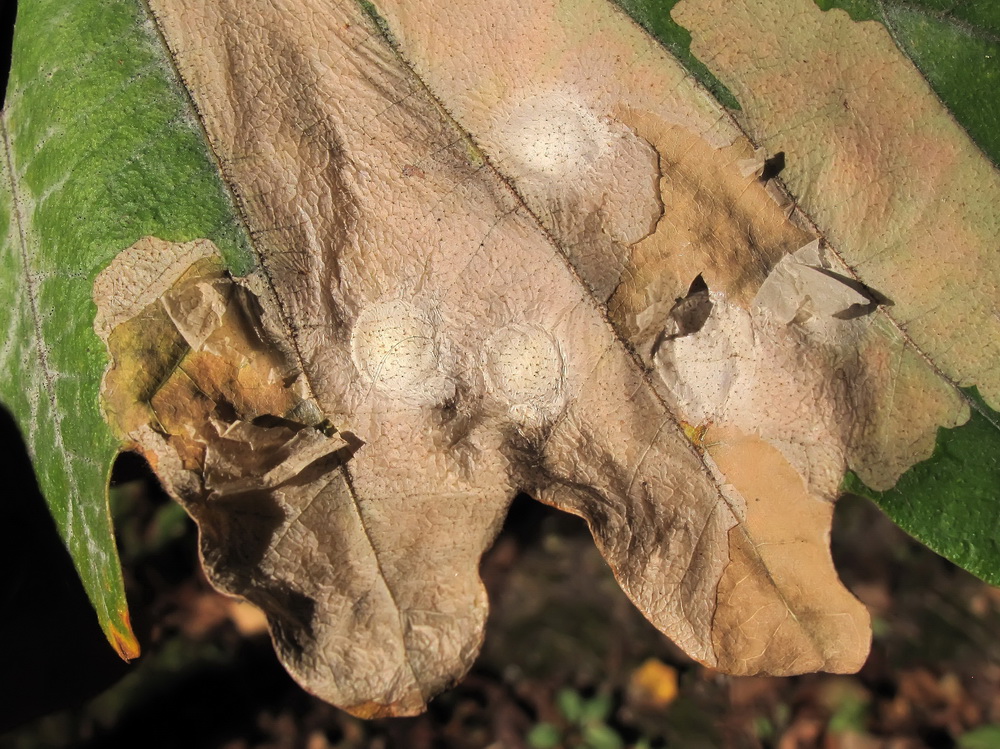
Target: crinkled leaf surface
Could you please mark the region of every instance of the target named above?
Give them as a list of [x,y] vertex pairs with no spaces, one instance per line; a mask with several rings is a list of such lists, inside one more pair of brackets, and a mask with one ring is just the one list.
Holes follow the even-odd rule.
[[996,94],[1000,78],[997,60],[1000,53],[1000,6],[990,2],[954,2],[944,0],[816,0],[823,9],[843,8],[856,20],[876,20],[883,23],[902,51],[909,55],[934,90],[971,136],[996,163],[1000,157],[1000,101]]
[[[964,387],[977,385],[984,398],[971,391],[964,396],[975,413],[966,426],[940,434],[934,456],[891,490],[853,474],[846,486],[876,499],[899,524],[936,550],[992,582],[1000,582],[996,528],[1000,520],[995,458],[1000,450],[1000,416],[988,382],[996,376],[997,234],[997,176],[981,153],[1000,163],[997,37],[1000,18],[993,4],[948,4],[927,0],[916,3],[844,3],[855,18],[873,18],[884,23],[851,23],[840,9],[822,15],[807,6],[790,17],[804,29],[822,27],[830,45],[791,46],[764,27],[790,9],[751,4],[726,9],[731,24],[709,22],[701,5],[687,19],[695,39],[695,51],[713,57],[708,66],[729,85],[755,94],[738,95],[744,108],[740,115],[749,131],[769,152],[786,151],[787,169],[782,175],[805,212],[817,221],[846,264],[871,285],[887,284],[895,304],[884,308],[894,327],[911,341],[943,379]],[[746,55],[714,54],[720,39],[737,29],[762,36],[761,41],[784,51],[765,66]],[[925,87],[922,74],[983,151],[958,136],[959,126],[918,92]],[[896,53],[889,36],[920,66],[897,76],[886,73],[885,56]],[[832,81],[827,96],[818,95],[807,82],[820,73]],[[885,126],[876,118],[887,100],[899,103]],[[901,178],[899,154],[911,157],[910,179]],[[825,138],[833,147],[822,151],[805,144]],[[864,201],[841,199],[858,189],[866,191]],[[833,50],[842,50],[841,65],[831,64]],[[969,189],[970,184],[983,185],[982,199]],[[850,228],[843,219],[853,215],[858,223]],[[920,285],[905,295],[910,278]],[[809,148],[810,157],[792,159]],[[755,85],[766,77],[770,86]]]
[[[968,392],[974,413],[967,427],[940,432],[934,456],[922,463],[892,489],[876,492],[849,471],[845,488],[873,498],[897,523],[932,548],[994,584],[1000,583],[1000,555],[995,530],[1000,524],[996,454],[1000,451],[1000,416],[972,391]],[[815,0],[822,9],[842,8],[856,21],[880,21],[901,51],[907,54],[954,117],[993,163],[1000,163],[1000,96],[1000,6],[989,2],[951,2],[947,0]],[[621,4],[671,49],[690,41],[690,33],[669,15],[678,0],[622,0]],[[807,49],[774,45],[764,63],[774,62],[783,56],[794,65],[799,54],[804,61],[824,58],[818,44]],[[761,141],[769,157],[786,149],[783,123],[772,136]],[[790,89],[803,99],[814,86],[813,80],[802,71],[791,77]],[[709,67],[725,79],[726,74],[710,43],[698,47]],[[690,68],[713,92],[724,86],[720,80],[696,67]],[[743,25],[740,33],[758,34],[758,29]],[[858,87],[847,75],[841,88]],[[887,183],[899,182],[889,175],[880,176]],[[750,4],[751,14],[761,12],[756,4]],[[822,111],[818,103],[811,105],[815,114]],[[951,245],[942,245],[942,251],[951,252]],[[763,98],[767,107],[774,102]],[[730,70],[727,75],[743,75]]]
[[[674,18],[692,32],[693,51],[741,103],[738,122],[624,13],[604,1],[332,4],[320,1],[151,0],[151,17],[127,1],[101,6],[118,27],[83,10],[36,2],[19,27],[23,73],[4,116],[11,211],[4,261],[21,264],[4,277],[28,303],[13,314],[7,356],[43,384],[59,418],[44,420],[35,400],[18,409],[40,465],[79,455],[101,468],[119,440],[139,448],[200,524],[204,564],[215,585],[265,607],[279,655],[305,687],[360,715],[410,714],[467,669],[479,646],[487,604],[476,566],[518,490],[584,517],[623,588],[654,623],[700,661],[737,674],[857,669],[868,651],[868,614],[837,580],[827,548],[832,506],[847,470],[875,490],[889,490],[910,466],[933,455],[939,430],[968,421],[971,384],[996,406],[996,174],[881,26],[822,11],[811,2],[682,0]],[[46,329],[49,278],[63,280],[75,314]],[[63,60],[37,40],[67,30],[91,43]],[[74,382],[86,432],[66,431],[64,389]],[[109,541],[107,526],[86,525],[98,544]],[[74,484],[76,493],[102,488],[93,476]],[[64,489],[39,470],[47,494]],[[51,421],[58,438],[32,434]]]
[[[1000,503],[996,502],[1000,484],[996,457],[1000,449],[1000,415],[970,390],[969,396],[975,404],[971,419],[964,427],[940,433],[934,456],[915,467],[890,491],[874,491],[849,473],[846,488],[874,499],[898,524],[932,548],[993,584],[1000,584],[1000,550],[995,529],[1000,525]],[[818,2],[822,8],[842,7],[855,19],[882,21],[899,47],[909,55],[946,106],[994,164],[1000,163],[1000,9],[996,3],[953,3],[942,0],[921,0],[917,2]]]

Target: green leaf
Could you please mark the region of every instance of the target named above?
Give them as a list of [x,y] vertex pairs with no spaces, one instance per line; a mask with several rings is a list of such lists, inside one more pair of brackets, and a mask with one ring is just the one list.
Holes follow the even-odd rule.
[[583,745],[588,749],[622,749],[624,742],[617,732],[609,726],[599,723],[590,723],[583,727],[582,731]]
[[107,360],[105,348],[94,333],[91,288],[96,274],[125,246],[148,234],[178,239],[211,237],[235,266],[244,270],[251,264],[245,238],[208,153],[188,101],[163,56],[161,42],[137,2],[30,0],[19,3],[12,67],[2,119],[3,155],[0,201],[0,328],[6,332],[0,362],[0,398],[16,417],[32,456],[39,483],[107,636],[123,657],[134,657],[139,649],[131,630],[108,508],[107,487],[111,463],[121,446],[101,414],[98,391]]
[[592,698],[584,702],[580,718],[580,723],[595,722],[603,722],[611,715],[613,708],[613,701],[611,695],[606,693],[600,693]]
[[992,724],[979,727],[960,736],[957,741],[957,746],[961,749],[996,749],[1000,744],[1000,725],[996,724]]
[[855,694],[848,694],[843,697],[835,707],[827,726],[827,730],[833,734],[849,732],[863,732],[868,718],[869,702],[864,698]]
[[528,745],[534,749],[554,749],[560,745],[562,740],[562,735],[560,730],[554,724],[544,722],[536,725],[529,731],[526,737]]
[[556,696],[556,704],[564,717],[569,722],[575,724],[579,723],[584,715],[585,704],[581,695],[576,691],[570,688],[566,688],[559,690]]
[[1000,466],[998,440],[1000,415],[985,404],[973,387],[967,394],[977,405],[969,421],[961,427],[941,430],[932,457],[910,469],[891,490],[877,493],[867,487],[852,473],[845,481],[845,490],[872,498],[901,527],[939,553],[994,585],[1000,585],[1000,540],[996,531],[1000,526]]

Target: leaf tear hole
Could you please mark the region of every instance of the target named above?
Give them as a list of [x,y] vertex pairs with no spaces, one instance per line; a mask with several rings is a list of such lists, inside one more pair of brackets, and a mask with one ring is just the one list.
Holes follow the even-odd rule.
[[125,449],[118,453],[114,460],[110,474],[109,486],[114,488],[135,482],[142,482],[146,484],[149,498],[156,504],[163,504],[171,500],[162,487],[156,475],[144,455],[137,450]]
[[[706,294],[709,290],[708,286],[704,279],[702,274],[698,274],[690,285],[686,296],[689,297],[695,294],[705,292]],[[681,301],[679,298],[677,301]]]
[[677,298],[669,313],[667,324],[654,341],[651,348],[651,356],[655,357],[664,342],[673,340],[698,333],[706,323],[711,314],[713,304],[711,300],[709,288],[702,274],[698,274],[691,283],[686,296]]
[[221,421],[227,424],[233,423],[239,419],[235,406],[228,401],[220,399],[215,405],[214,412],[216,417]]
[[713,307],[708,286],[701,273],[692,282],[685,296],[676,300],[669,314],[675,326],[675,332],[665,337],[669,340],[695,334],[700,331],[709,318]]
[[761,182],[766,182],[777,177],[782,172],[785,167],[785,152],[779,151],[764,161],[763,168],[759,177]]

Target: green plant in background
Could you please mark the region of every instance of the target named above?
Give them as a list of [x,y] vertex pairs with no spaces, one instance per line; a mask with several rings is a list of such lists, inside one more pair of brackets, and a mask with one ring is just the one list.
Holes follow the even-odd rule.
[[[556,704],[562,717],[559,723],[542,722],[534,726],[526,737],[531,749],[624,749],[625,741],[609,723],[614,705],[611,695],[603,691],[589,698],[570,688],[563,688],[556,694]],[[632,745],[636,749],[648,749],[649,741],[644,738]]]
[[771,715],[763,714],[755,716],[752,721],[752,734],[762,741],[772,742],[778,738],[787,727],[792,713],[790,706],[786,703],[782,702],[776,706]]
[[957,741],[957,746],[961,749],[995,749],[1000,746],[1000,724],[986,725],[963,734]]

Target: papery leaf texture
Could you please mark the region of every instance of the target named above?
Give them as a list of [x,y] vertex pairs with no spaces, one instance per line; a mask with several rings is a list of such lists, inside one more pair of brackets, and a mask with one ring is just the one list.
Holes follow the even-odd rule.
[[107,634],[125,656],[135,655],[106,500],[109,465],[120,449],[138,450],[199,525],[202,560],[213,585],[263,608],[281,661],[307,689],[359,716],[412,715],[468,670],[481,644],[488,603],[477,568],[518,492],[582,517],[623,589],[649,620],[699,662],[735,674],[855,671],[865,661],[871,636],[868,613],[838,580],[828,549],[834,502],[845,487],[874,496],[905,528],[987,579],[998,581],[997,504],[1000,183],[991,123],[965,117],[961,94],[933,55],[945,37],[921,30],[922,17],[989,46],[991,21],[854,1],[848,11],[807,0],[688,0],[614,5],[606,0],[334,3],[323,0],[24,0],[17,23],[14,66],[3,116],[2,260],[3,400],[20,422],[43,490]]

